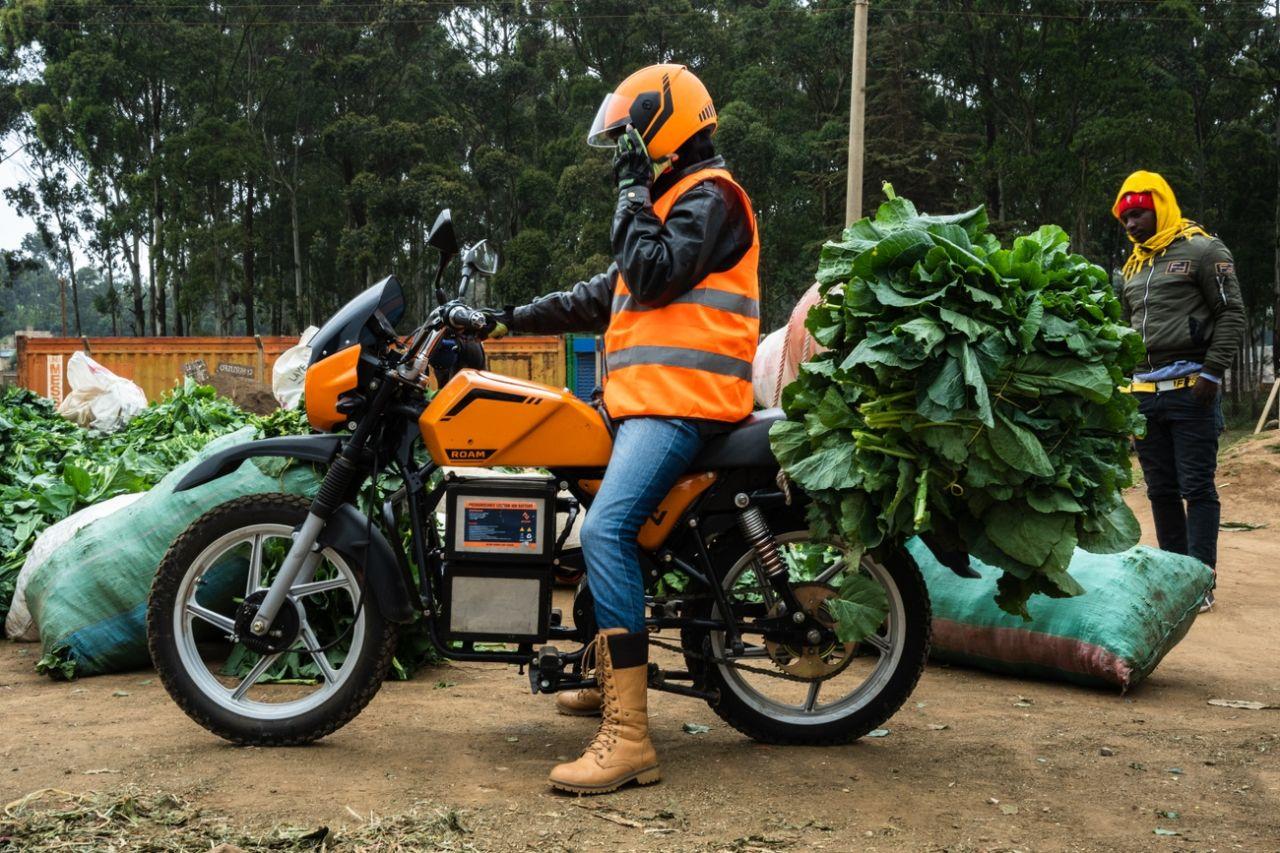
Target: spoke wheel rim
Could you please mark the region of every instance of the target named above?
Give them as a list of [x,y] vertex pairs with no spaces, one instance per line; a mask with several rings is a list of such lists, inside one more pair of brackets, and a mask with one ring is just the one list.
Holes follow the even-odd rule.
[[[887,568],[865,555],[859,565],[886,590],[889,605],[884,627],[873,641],[861,644],[878,654],[878,660],[870,673],[856,688],[834,701],[824,701],[814,686],[823,685],[822,679],[810,681],[806,698],[799,704],[784,702],[763,694],[748,682],[744,671],[724,662],[716,665],[726,686],[744,703],[757,712],[788,724],[814,726],[837,721],[865,707],[882,692],[902,660],[906,639],[906,609],[901,593]],[[756,558],[755,551],[748,551],[731,568],[722,582],[727,594],[732,595],[736,583],[743,573],[753,571]],[[809,531],[795,531],[774,536],[779,547],[811,541]],[[724,660],[728,651],[723,631],[711,631],[710,637],[713,656],[718,660]],[[721,618],[717,607],[712,618]]]
[[[288,719],[304,714],[324,704],[345,685],[353,673],[364,644],[365,615],[360,611],[349,633],[350,643],[342,664],[337,670],[328,665],[333,677],[319,664],[322,674],[315,690],[302,698],[281,702],[259,702],[244,695],[257,681],[245,685],[243,678],[230,687],[219,679],[201,654],[194,630],[196,624],[219,626],[192,612],[190,605],[203,609],[196,601],[199,590],[197,581],[222,558],[236,547],[250,544],[250,563],[246,576],[261,579],[261,559],[266,539],[275,538],[291,541],[293,528],[284,524],[263,523],[241,527],[220,537],[205,548],[187,570],[179,587],[173,612],[173,629],[178,653],[186,672],[198,689],[210,700],[222,708],[238,715],[264,721]],[[358,580],[353,570],[337,552],[325,547],[321,552],[322,564],[332,567],[346,584],[335,589],[345,589],[353,611],[358,598]],[[306,646],[301,644],[303,635],[314,637],[299,598],[291,594],[283,605],[298,608],[304,629],[290,651],[306,654]],[[260,675],[272,666],[281,653],[260,660],[253,670]],[[234,614],[218,613],[229,621],[234,620]],[[262,661],[269,658],[272,662],[262,667]]]

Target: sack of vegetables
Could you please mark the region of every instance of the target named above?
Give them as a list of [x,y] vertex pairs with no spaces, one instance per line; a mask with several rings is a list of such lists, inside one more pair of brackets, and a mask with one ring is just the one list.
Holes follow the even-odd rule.
[[938,554],[966,552],[1003,571],[996,598],[1002,609],[1026,616],[1025,601],[1034,592],[1062,598],[1082,591],[1066,570],[1075,547],[1099,553],[1122,552],[1137,543],[1140,528],[1120,494],[1132,482],[1127,440],[1144,429],[1133,400],[1118,391],[1143,353],[1140,336],[1120,323],[1121,310],[1103,269],[1068,250],[1068,236],[1057,226],[1044,226],[1004,247],[990,232],[983,207],[952,216],[923,216],[886,184],[887,199],[874,217],[860,220],[822,250],[818,277],[823,300],[810,311],[806,326],[828,351],[805,363],[781,400],[788,418],[771,430],[773,449],[788,476],[812,497],[808,518],[816,534],[856,551],[921,535]]

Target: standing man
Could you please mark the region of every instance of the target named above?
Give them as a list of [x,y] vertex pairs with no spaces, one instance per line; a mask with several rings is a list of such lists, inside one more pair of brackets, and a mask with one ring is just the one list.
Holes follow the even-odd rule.
[[[1223,428],[1220,394],[1221,379],[1237,353],[1245,324],[1241,298],[1232,256],[1224,244],[1191,220],[1183,218],[1172,189],[1160,174],[1137,170],[1125,180],[1112,209],[1134,246],[1115,283],[1122,302],[1125,322],[1142,334],[1148,356],[1130,386],[1147,421],[1147,434],[1136,442],[1161,550],[1188,554],[1215,568],[1220,506],[1214,482],[1219,434]],[[1213,608],[1213,592],[1207,593],[1201,612]]]
[[718,121],[710,94],[694,74],[682,65],[660,64],[638,70],[604,98],[588,136],[588,144],[615,149],[613,165],[617,197],[611,231],[613,262],[605,272],[562,292],[492,314],[491,324],[529,332],[605,332],[604,406],[617,426],[611,458],[580,533],[599,633],[593,647],[599,689],[579,691],[557,703],[565,713],[603,715],[597,734],[579,759],[555,766],[548,777],[552,787],[579,794],[606,793],[631,782],[646,784],[659,781],[658,759],[648,733],[647,696],[649,638],[645,628],[645,592],[636,539],[639,529],[701,449],[706,437],[747,416],[752,410],[752,364],[759,334],[758,238],[751,203],[710,142]]

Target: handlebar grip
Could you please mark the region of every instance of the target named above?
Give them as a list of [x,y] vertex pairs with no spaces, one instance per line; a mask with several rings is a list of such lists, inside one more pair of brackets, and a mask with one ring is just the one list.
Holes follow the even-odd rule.
[[449,310],[447,318],[450,325],[456,328],[477,331],[484,329],[486,325],[486,317],[482,312],[462,306],[458,306]]

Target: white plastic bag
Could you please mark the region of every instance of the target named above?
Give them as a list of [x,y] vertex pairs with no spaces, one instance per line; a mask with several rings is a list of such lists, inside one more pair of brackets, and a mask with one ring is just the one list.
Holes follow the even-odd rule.
[[311,356],[310,341],[318,331],[318,327],[310,326],[303,332],[298,344],[285,351],[275,362],[272,369],[272,392],[280,406],[285,409],[297,408],[303,394],[305,375]]
[[66,375],[71,391],[57,408],[59,413],[83,427],[108,432],[115,432],[147,406],[147,399],[142,389],[134,383],[116,375],[81,351],[76,351],[68,361]]
[[39,640],[39,631],[29,611],[26,600],[26,586],[33,572],[59,548],[72,539],[78,530],[93,522],[106,517],[130,505],[146,493],[131,493],[117,496],[108,500],[85,508],[52,525],[39,534],[27,555],[16,579],[12,603],[5,621],[5,634],[10,640],[32,642]]

